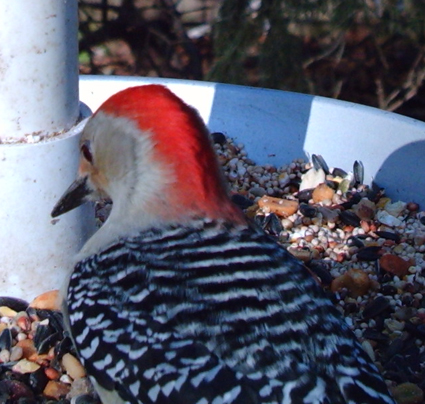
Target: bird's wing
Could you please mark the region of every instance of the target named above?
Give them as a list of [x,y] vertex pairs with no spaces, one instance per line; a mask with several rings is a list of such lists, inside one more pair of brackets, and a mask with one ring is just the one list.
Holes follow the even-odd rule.
[[[192,404],[199,403],[210,404],[215,399],[217,403],[258,403],[253,388],[240,380],[235,372],[223,363],[202,344],[189,338],[183,338],[152,319],[150,315],[138,311],[137,315],[133,312],[118,312],[111,307],[103,309],[95,318],[100,320],[98,324],[92,323],[88,325],[78,321],[72,323],[72,332],[81,335],[80,327],[90,327],[90,340],[76,337],[80,356],[88,372],[95,380],[97,385],[101,387],[101,398],[113,393],[114,401],[107,401],[103,404],[115,403],[118,395],[124,403]],[[245,384],[242,391],[241,384]]]
[[105,389],[116,389],[126,401],[132,403],[277,403],[305,404],[342,403],[393,403],[378,372],[330,302],[304,267],[265,235],[251,230],[222,229],[212,225],[206,228],[191,230],[177,228],[121,241],[103,252],[80,263],[69,287],[69,309],[71,328],[78,350],[87,369]]
[[[223,362],[202,343],[189,336],[183,336],[161,320],[161,316],[154,317],[151,306],[161,305],[154,287],[150,286],[148,277],[149,257],[135,261],[135,256],[127,251],[128,243],[119,243],[99,256],[92,257],[77,265],[77,270],[71,277],[68,289],[68,302],[67,309],[72,336],[83,364],[97,387],[104,404],[120,403],[193,404],[227,403],[250,404],[258,403],[256,388],[257,381],[246,380],[243,374],[236,372]],[[147,310],[143,309],[145,302]]]

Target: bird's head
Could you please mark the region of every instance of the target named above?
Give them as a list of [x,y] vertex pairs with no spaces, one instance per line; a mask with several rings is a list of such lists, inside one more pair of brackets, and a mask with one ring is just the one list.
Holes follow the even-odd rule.
[[169,90],[159,85],[146,85],[127,89],[110,97],[87,122],[80,141],[80,160],[78,177],[58,202],[52,212],[54,218],[78,206],[86,201],[107,197],[111,198],[113,202],[112,214],[119,219],[124,215],[133,216],[132,220],[138,220],[142,223],[153,221],[181,221],[194,216],[243,222],[242,214],[230,201],[214,151],[210,141],[207,129],[196,110],[186,104]]

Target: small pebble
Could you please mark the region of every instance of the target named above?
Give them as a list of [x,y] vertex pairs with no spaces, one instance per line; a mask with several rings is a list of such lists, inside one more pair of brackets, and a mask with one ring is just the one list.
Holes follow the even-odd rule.
[[[28,403],[28,402],[32,404],[34,399],[34,395],[29,386],[22,382],[18,380],[10,380],[6,379],[0,381],[0,392],[5,393],[8,397],[3,403],[7,404],[12,403]],[[13,397],[13,401],[8,399]]]
[[12,368],[13,371],[19,373],[23,374],[30,373],[34,372],[40,368],[40,365],[34,362],[32,362],[26,359],[22,359],[16,363]]
[[51,398],[58,400],[62,397],[66,396],[69,392],[71,387],[67,384],[63,383],[59,381],[51,380],[49,380],[43,392],[44,395]]
[[359,269],[351,268],[344,274],[334,279],[331,284],[331,290],[334,292],[340,291],[342,288],[346,288],[350,296],[354,297],[363,296],[368,292],[372,285],[369,276],[363,271]]
[[88,377],[84,377],[76,380],[72,383],[71,388],[69,392],[66,397],[68,398],[66,399],[71,399],[75,397],[83,396],[87,396],[88,395],[93,397],[96,394],[92,385]]
[[373,318],[377,316],[390,307],[390,300],[385,297],[381,296],[379,296],[372,301],[366,305],[363,311],[363,318]]
[[19,361],[23,356],[23,351],[22,347],[16,346],[16,345],[12,347],[10,353],[10,361],[14,362],[15,361]]
[[376,359],[375,356],[373,348],[371,344],[368,340],[364,340],[361,345],[362,345],[363,348],[369,356],[372,361],[375,362]]
[[407,210],[409,210],[411,212],[415,212],[419,210],[419,206],[418,204],[413,202],[408,202],[406,206]]
[[86,373],[84,368],[81,364],[79,360],[74,356],[69,353],[67,353],[63,356],[62,360],[62,364],[67,373],[69,374],[71,378],[75,380],[86,376]]
[[18,333],[16,337],[17,341],[21,341],[22,340],[27,339],[27,334],[26,334],[22,332]]
[[6,306],[0,306],[0,316],[3,317],[15,317],[17,313],[16,311]]
[[16,345],[17,346],[21,347],[23,351],[23,358],[27,359],[37,354],[37,351],[34,345],[34,343],[32,339],[23,339],[25,340],[18,341]]
[[398,404],[423,404],[424,394],[423,390],[416,385],[412,383],[402,383],[392,389],[393,396],[397,403]]
[[382,211],[378,211],[376,215],[376,219],[381,223],[390,227],[399,227],[402,225],[402,221],[385,211],[381,210]]
[[326,178],[325,172],[320,168],[317,170],[313,168],[312,168],[302,175],[301,179],[302,179],[299,189],[301,191],[308,189],[316,188],[319,184],[321,184],[325,182]]
[[399,202],[391,203],[387,203],[384,208],[386,212],[395,217],[398,217],[403,212],[406,207],[407,204],[405,202],[397,201]]
[[289,230],[293,228],[293,222],[291,220],[287,219],[282,219],[281,222],[283,228],[287,230]]
[[316,203],[327,201],[331,201],[335,193],[335,191],[327,185],[323,183],[317,186],[314,190],[312,196],[313,201]]
[[46,367],[44,370],[45,374],[49,380],[57,380],[59,379],[61,375],[59,371],[51,367]]
[[416,315],[417,311],[418,310],[412,307],[399,307],[394,313],[394,317],[399,320],[402,321],[407,321],[409,320]]
[[63,383],[71,385],[73,382],[73,378],[72,378],[67,374],[63,374],[62,376],[61,374],[59,381]]
[[266,195],[267,193],[267,192],[264,188],[260,187],[252,187],[249,192],[253,195],[257,197],[261,197]]
[[379,259],[380,267],[384,270],[393,274],[401,278],[407,275],[410,267],[412,266],[412,262],[403,259],[396,255],[392,254],[385,254]]
[[404,323],[396,320],[390,319],[386,319],[384,322],[388,330],[393,332],[396,331],[402,331],[404,328]]
[[258,206],[262,209],[264,213],[274,213],[278,215],[283,217],[287,217],[295,213],[298,209],[298,202],[296,201],[279,198],[270,197],[268,196],[263,196],[258,202]]
[[2,363],[6,363],[10,361],[10,351],[7,349],[2,349],[0,352],[0,362]]
[[[69,404],[98,404],[98,400],[91,395],[85,394],[86,395],[82,395],[74,397],[71,398],[71,403]],[[69,393],[68,396],[70,395]]]
[[366,221],[371,220],[373,219],[375,215],[376,207],[375,203],[366,198],[362,198],[358,204],[353,205],[353,210],[361,220]]

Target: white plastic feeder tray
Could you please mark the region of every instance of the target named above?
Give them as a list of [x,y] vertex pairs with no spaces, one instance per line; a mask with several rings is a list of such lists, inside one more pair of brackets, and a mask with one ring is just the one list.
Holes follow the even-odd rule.
[[[365,183],[375,182],[386,189],[392,200],[415,201],[425,208],[425,177],[425,123],[373,108],[325,98],[286,92],[212,83],[167,79],[82,76],[79,83],[80,100],[94,111],[111,95],[127,87],[155,83],[166,85],[189,104],[197,108],[210,130],[223,132],[237,141],[245,144],[249,156],[259,164],[272,164],[277,166],[289,163],[295,158],[308,157],[313,153],[322,155],[329,165],[350,170],[354,160],[361,160],[365,168]],[[0,223],[6,233],[0,249],[1,266],[9,269],[6,275],[0,271],[0,294],[29,299],[46,290],[60,287],[76,252],[93,231],[93,212],[89,206],[68,213],[53,221],[49,214],[57,200],[76,176],[79,136],[71,133],[53,141],[34,145],[4,146],[0,147]],[[37,187],[40,180],[53,186]],[[18,231],[10,223],[17,224],[16,216],[20,222]],[[47,246],[39,249],[40,244]]]
[[350,171],[355,160],[363,161],[365,169],[365,184],[375,182],[386,189],[387,194],[395,201],[415,201],[425,208],[425,123],[396,114],[356,104],[320,97],[280,91],[212,83],[167,79],[82,76],[80,80],[80,99],[95,111],[104,100],[116,92],[128,87],[152,83],[164,84],[189,104],[196,107],[211,131],[221,131],[245,145],[250,158],[261,164],[269,163],[277,166],[289,163],[295,158],[305,158],[315,154],[322,155],[330,167],[337,167]]

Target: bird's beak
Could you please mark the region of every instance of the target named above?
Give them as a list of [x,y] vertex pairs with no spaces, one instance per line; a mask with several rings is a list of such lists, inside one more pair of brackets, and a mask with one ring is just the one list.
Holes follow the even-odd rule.
[[88,196],[93,192],[88,186],[87,181],[87,176],[83,176],[76,179],[71,185],[65,192],[56,204],[51,213],[51,217],[56,217],[61,215],[79,206],[88,200]]

